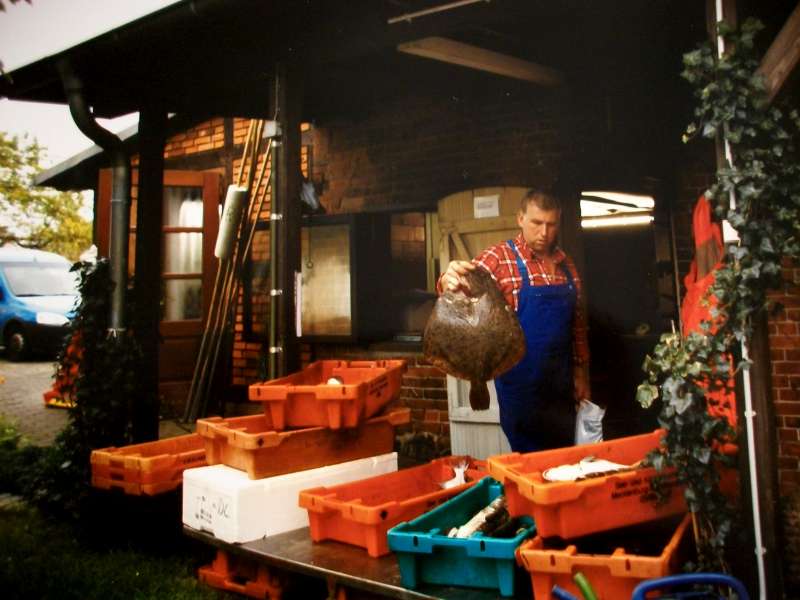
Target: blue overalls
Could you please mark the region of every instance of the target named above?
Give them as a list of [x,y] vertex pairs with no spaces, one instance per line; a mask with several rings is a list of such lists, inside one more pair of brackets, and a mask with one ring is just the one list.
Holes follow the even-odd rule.
[[517,315],[526,339],[526,356],[509,371],[495,379],[500,409],[500,424],[514,452],[528,452],[574,444],[575,406],[573,396],[572,333],[577,291],[571,274],[563,262],[559,265],[568,280],[566,284],[531,286],[525,262],[512,240],[507,240],[514,253],[522,282],[518,295]]

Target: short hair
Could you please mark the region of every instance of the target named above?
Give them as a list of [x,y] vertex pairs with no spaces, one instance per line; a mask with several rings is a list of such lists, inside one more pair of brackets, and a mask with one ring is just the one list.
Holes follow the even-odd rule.
[[556,210],[561,211],[562,208],[560,199],[552,193],[536,188],[530,188],[523,197],[520,203],[520,212],[525,213],[529,204],[533,203],[540,209],[546,211]]

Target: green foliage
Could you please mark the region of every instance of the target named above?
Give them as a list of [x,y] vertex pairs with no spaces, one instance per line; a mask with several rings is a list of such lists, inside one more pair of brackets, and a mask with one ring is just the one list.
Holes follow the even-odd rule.
[[[651,458],[656,466],[675,467],[679,481],[686,484],[686,498],[698,526],[699,569],[725,570],[724,550],[732,524],[732,513],[719,489],[718,466],[732,463],[722,452],[725,443],[735,440],[735,434],[725,420],[709,416],[709,391],[720,389],[732,374],[731,358],[738,355],[741,342],[747,342],[752,332],[754,318],[768,308],[767,290],[782,285],[781,262],[783,258],[797,259],[800,254],[800,168],[795,140],[800,129],[797,111],[786,112],[769,104],[761,78],[757,73],[758,62],[754,49],[754,38],[762,26],[756,21],[748,19],[737,33],[721,23],[720,30],[726,41],[727,54],[719,60],[709,44],[685,55],[683,77],[693,85],[697,103],[694,122],[688,126],[684,142],[698,136],[712,138],[722,134],[729,141],[734,162],[718,170],[715,184],[705,194],[714,205],[718,217],[727,219],[738,232],[740,243],[729,247],[710,291],[716,301],[711,310],[713,323],[704,323],[705,335],[692,334],[685,338],[677,334],[666,334],[642,366],[649,378],[638,389],[637,398],[643,406],[649,406],[659,396],[663,406],[658,421],[668,431],[660,452]],[[747,361],[740,361],[732,371],[748,368]]]
[[70,409],[70,426],[79,444],[89,448],[128,444],[133,442],[134,405],[147,401],[140,395],[139,376],[142,358],[141,351],[133,336],[126,332],[115,336],[109,331],[110,298],[113,287],[108,260],[102,259],[94,263],[79,263],[73,268],[79,270],[81,299],[76,316],[72,323],[72,339],[76,340],[77,352],[65,348],[60,357],[60,369],[67,369],[77,364],[77,376],[65,392],[75,400],[75,406]]
[[0,493],[10,493],[19,495],[23,493],[23,485],[31,468],[37,464],[41,453],[41,449],[28,443],[18,431],[15,424],[0,415]]
[[80,194],[72,192],[60,192],[49,189],[35,188],[33,181],[35,176],[42,171],[41,162],[43,150],[36,141],[28,143],[16,137],[9,137],[0,131],[0,213],[5,218],[0,225],[0,245],[6,242],[14,242],[24,247],[46,250],[60,254],[74,260],[91,245],[92,229],[91,222],[79,215],[84,202]]
[[74,366],[77,373],[70,383],[61,387],[62,394],[74,400],[74,407],[70,408],[69,421],[52,446],[37,449],[34,456],[24,457],[23,447],[17,453],[16,488],[8,490],[19,493],[49,513],[81,518],[88,497],[91,476],[90,456],[93,449],[133,443],[134,406],[147,402],[139,390],[137,374],[142,360],[141,352],[132,335],[125,334],[113,336],[108,332],[110,294],[112,286],[107,260],[101,260],[95,263],[80,263],[72,268],[80,271],[81,302],[71,326],[71,345],[62,350],[59,369],[66,373]]

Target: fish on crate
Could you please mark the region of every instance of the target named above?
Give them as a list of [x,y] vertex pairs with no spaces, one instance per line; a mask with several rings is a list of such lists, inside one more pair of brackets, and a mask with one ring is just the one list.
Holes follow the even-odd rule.
[[469,289],[468,293],[461,289],[454,291],[447,290],[437,300],[423,333],[423,352],[426,359],[446,373],[470,382],[470,405],[473,410],[485,410],[489,408],[490,401],[487,382],[509,370],[521,360],[526,353],[525,338],[514,310],[508,305],[488,272],[481,268],[476,268],[465,275]]

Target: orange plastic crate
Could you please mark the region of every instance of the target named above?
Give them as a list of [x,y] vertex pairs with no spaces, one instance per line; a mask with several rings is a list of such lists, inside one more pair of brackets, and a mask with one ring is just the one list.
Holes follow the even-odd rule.
[[259,599],[280,600],[285,586],[283,577],[277,574],[268,567],[236,556],[231,555],[222,550],[218,550],[215,559],[211,564],[198,569],[198,577],[200,581],[212,587]]
[[[566,539],[670,516],[687,511],[682,486],[678,486],[674,471],[657,472],[654,468],[639,468],[573,482],[546,482],[541,474],[550,467],[576,463],[588,456],[628,465],[635,464],[658,446],[664,434],[662,429],[651,433],[627,437],[598,443],[523,454],[514,453],[487,458],[489,473],[505,486],[509,512],[514,516],[529,515],[536,521],[538,535],[545,537],[557,536]],[[665,504],[657,504],[649,482],[656,476],[662,477],[662,487],[672,490]]]
[[[301,491],[299,495],[299,505],[308,510],[311,537],[316,542],[331,539],[366,548],[370,556],[377,557],[390,553],[386,536],[388,529],[401,522],[414,518],[472,486],[476,482],[487,475],[485,462],[466,456],[453,456],[433,460],[428,464],[332,487],[320,487]],[[440,484],[451,479],[455,474],[453,466],[467,460],[468,466],[466,473],[467,483],[443,490]]]
[[256,415],[226,419],[215,417],[197,420],[196,432],[205,439],[206,459],[209,465],[222,464],[245,471],[252,480],[325,466],[392,452],[394,445],[394,427],[410,422],[410,409],[398,409],[385,415],[373,418],[352,429],[338,430],[321,427],[276,431],[268,415]]
[[[652,524],[628,528],[627,532],[617,537],[617,531],[593,535],[594,541],[584,538],[571,542],[562,549],[550,549],[541,535],[525,542],[516,550],[517,562],[530,573],[535,600],[549,600],[553,598],[551,591],[554,585],[558,585],[579,597],[583,597],[572,576],[579,571],[586,576],[600,600],[615,600],[630,598],[635,587],[643,580],[665,576],[679,572],[692,547],[691,518],[687,513],[676,527],[673,518],[657,524],[662,531],[654,533]],[[642,554],[626,551],[624,540],[625,536],[638,542],[661,543],[663,547],[652,553]],[[608,553],[596,552],[597,539],[602,536],[610,539],[605,543],[613,547]],[[672,528],[664,531],[661,525],[672,524]]]
[[156,441],[120,447],[109,447],[92,451],[90,458],[93,485],[106,489],[117,487],[131,494],[154,494],[176,488],[182,481],[182,474],[184,469],[205,466],[205,445],[202,437],[196,434],[189,434]]
[[[280,430],[290,427],[305,427],[324,426],[334,429],[357,426],[361,421],[377,414],[398,395],[406,365],[404,360],[346,361],[338,360],[321,360],[313,363],[301,371],[288,376],[249,386],[249,400],[263,402],[265,413],[270,415],[274,428]],[[326,384],[331,377],[338,377],[344,384]]]
[[91,479],[92,487],[105,490],[119,490],[126,494],[138,496],[144,495],[149,496],[153,496],[171,491],[180,486],[182,482],[182,478],[176,480],[151,483],[128,482],[124,481],[104,478],[93,475]]

